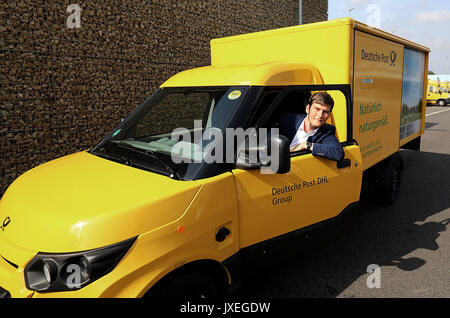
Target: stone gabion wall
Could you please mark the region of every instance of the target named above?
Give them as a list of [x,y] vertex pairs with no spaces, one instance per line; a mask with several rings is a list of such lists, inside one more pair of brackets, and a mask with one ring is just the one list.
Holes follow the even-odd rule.
[[[210,64],[210,40],[214,38],[289,26],[298,24],[298,1],[260,0],[237,1],[227,0],[198,1],[184,0],[104,0],[100,1],[62,0],[1,0],[0,5],[0,197],[14,179],[24,172],[42,163],[70,153],[91,148],[116,126],[118,122],[135,108],[169,77],[182,70]],[[320,18],[317,5],[310,5],[314,10],[314,19]],[[304,1],[304,15],[310,3],[327,1]],[[327,20],[327,8],[322,13],[322,20]],[[72,9],[73,4],[77,4],[81,11]]]
[[304,24],[318,22],[328,20],[328,0],[302,0],[302,23]]

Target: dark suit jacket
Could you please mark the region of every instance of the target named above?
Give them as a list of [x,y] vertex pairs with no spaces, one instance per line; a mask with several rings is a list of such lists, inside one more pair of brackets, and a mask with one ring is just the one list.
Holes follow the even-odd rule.
[[[309,137],[307,140],[315,144],[312,151],[313,155],[324,157],[333,160],[338,161],[343,159],[345,155],[343,149],[335,135],[336,128],[333,125],[325,124],[319,128],[315,135]],[[280,134],[288,138],[290,144],[291,143],[298,129],[306,116],[306,114],[283,113],[281,115],[279,124]]]

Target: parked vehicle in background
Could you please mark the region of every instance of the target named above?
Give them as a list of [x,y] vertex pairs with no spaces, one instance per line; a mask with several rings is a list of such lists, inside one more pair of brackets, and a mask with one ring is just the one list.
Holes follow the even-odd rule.
[[443,84],[433,80],[428,80],[427,93],[427,104],[442,106],[446,106],[446,105],[450,104],[450,95],[448,92],[448,88],[441,85]]
[[450,94],[450,88],[449,84],[450,84],[449,82],[441,82],[440,85],[443,92],[447,94]]

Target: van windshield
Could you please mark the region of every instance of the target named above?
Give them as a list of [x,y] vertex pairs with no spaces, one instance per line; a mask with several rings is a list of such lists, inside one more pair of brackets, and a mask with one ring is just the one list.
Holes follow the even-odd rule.
[[[215,142],[216,136],[223,134],[230,121],[247,93],[248,87],[242,86],[233,86],[231,87],[202,87],[164,88],[159,90],[142,104],[131,114],[112,132],[110,136],[100,143],[91,153],[114,161],[154,172],[164,174],[176,179],[191,180],[195,178],[205,161],[205,157],[208,155],[206,146]],[[205,137],[205,131],[211,131],[212,128],[215,133],[213,137],[209,134]]]

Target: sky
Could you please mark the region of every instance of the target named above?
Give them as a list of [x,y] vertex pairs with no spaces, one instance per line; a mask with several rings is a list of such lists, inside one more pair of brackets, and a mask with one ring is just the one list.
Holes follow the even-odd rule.
[[428,69],[433,71],[436,74],[450,74],[450,0],[328,0],[328,16],[329,20],[345,17],[350,17],[361,22],[377,27],[383,30],[425,46],[431,49]]

